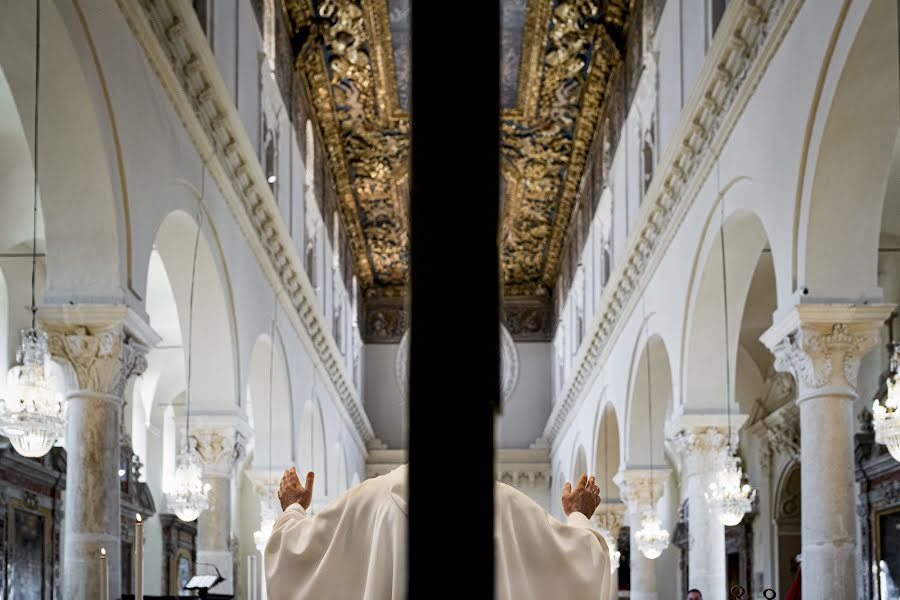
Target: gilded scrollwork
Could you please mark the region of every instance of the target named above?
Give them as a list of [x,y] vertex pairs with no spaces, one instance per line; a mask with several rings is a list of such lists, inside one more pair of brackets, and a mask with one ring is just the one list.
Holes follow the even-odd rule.
[[[507,295],[528,296],[545,293],[555,285],[564,239],[591,144],[609,94],[609,84],[615,70],[622,62],[622,47],[634,0],[555,0],[547,2],[531,1],[527,5],[520,58],[516,107],[503,110],[501,123],[502,167],[507,183],[501,239],[501,258],[504,288]],[[324,143],[360,280],[366,290],[374,289],[382,296],[398,295],[408,276],[408,233],[406,176],[408,171],[410,116],[401,107],[395,67],[387,0],[282,0],[298,53],[295,68],[305,81]]]

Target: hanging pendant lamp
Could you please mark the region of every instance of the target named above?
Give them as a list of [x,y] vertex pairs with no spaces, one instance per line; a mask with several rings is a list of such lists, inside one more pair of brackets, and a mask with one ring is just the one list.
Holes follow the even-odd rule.
[[744,481],[744,476],[740,464],[741,460],[737,455],[732,445],[731,404],[729,400],[730,388],[730,362],[728,356],[729,328],[728,313],[725,241],[724,222],[724,198],[720,202],[721,211],[720,232],[720,243],[722,266],[724,326],[725,342],[725,401],[728,418],[727,447],[720,459],[714,480],[710,483],[705,495],[708,507],[725,527],[739,524],[746,513],[750,512],[757,491]]
[[[659,557],[669,544],[670,534],[663,526],[655,507],[653,475],[654,468],[652,464],[654,459],[653,446],[653,414],[652,387],[650,363],[649,334],[646,345],[648,414],[650,459],[651,465],[650,502],[643,512],[640,529],[634,533],[638,549],[647,559],[653,560]],[[647,324],[646,312],[643,297],[641,300],[643,321]]]
[[[197,259],[200,235],[202,213],[198,209],[197,230],[194,245],[189,300],[188,333],[187,344],[186,399],[186,424],[184,441],[177,462],[172,489],[165,494],[168,507],[184,522],[195,521],[203,511],[209,508],[209,496],[210,484],[203,482],[200,458],[195,441],[190,435],[191,378],[192,372],[192,340],[193,306]],[[201,180],[201,203],[203,194],[205,171]]]
[[38,195],[38,175],[40,51],[40,0],[36,5],[34,136],[33,224],[32,239],[31,309],[31,327],[21,331],[21,344],[16,356],[21,365],[14,367],[7,398],[0,401],[0,431],[9,439],[12,446],[19,454],[28,457],[40,457],[46,455],[58,439],[64,434],[65,422],[65,405],[62,396],[49,380],[50,355],[46,333],[36,328],[36,317],[35,282],[37,250],[36,246]]

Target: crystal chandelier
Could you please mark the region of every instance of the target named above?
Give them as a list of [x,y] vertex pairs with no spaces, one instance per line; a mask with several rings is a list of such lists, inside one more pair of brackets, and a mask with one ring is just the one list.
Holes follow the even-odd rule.
[[196,520],[202,511],[206,510],[209,506],[208,494],[210,489],[210,484],[202,482],[202,469],[196,450],[192,448],[190,444],[186,444],[184,449],[179,457],[172,490],[166,494],[167,505],[182,521],[187,522]]
[[27,457],[41,457],[48,453],[57,439],[63,435],[65,424],[64,403],[61,396],[47,378],[49,355],[46,333],[32,328],[21,331],[21,346],[17,358],[23,364],[15,368],[13,384],[9,392],[11,397],[0,401],[0,431],[9,438],[12,446],[20,454]]
[[[208,495],[211,485],[203,483],[199,453],[192,442],[190,434],[191,378],[192,370],[192,340],[193,306],[196,268],[200,234],[202,212],[198,211],[196,235],[194,245],[189,297],[186,378],[186,415],[185,442],[177,463],[172,489],[165,494],[168,507],[183,521],[188,522],[196,520],[202,512],[209,507]],[[203,197],[205,169],[201,173],[201,202]]]
[[895,342],[893,354],[890,363],[890,374],[886,380],[887,394],[883,406],[877,398],[873,405],[873,422],[875,434],[875,441],[886,446],[891,455],[895,460],[900,461],[900,409],[900,368],[900,343]]
[[656,513],[654,509],[648,509],[644,514],[641,520],[641,527],[635,534],[638,550],[648,559],[652,560],[658,558],[668,546],[670,537],[669,532],[662,527],[661,521]]
[[14,380],[9,391],[10,397],[0,401],[0,432],[9,438],[11,444],[18,453],[27,457],[40,457],[46,455],[64,432],[65,422],[65,406],[61,396],[49,380],[48,376],[50,356],[46,333],[36,329],[36,318],[35,279],[37,256],[37,226],[39,155],[38,151],[39,135],[40,27],[40,3],[38,3],[36,13],[35,97],[34,116],[34,153],[32,259],[31,298],[31,327],[21,331],[21,345],[16,359],[23,364],[14,370]]
[[721,467],[716,474],[716,479],[709,484],[709,488],[705,495],[707,503],[710,509],[718,518],[721,523],[726,526],[733,526],[739,524],[743,518],[744,514],[750,511],[757,491],[747,484],[742,484],[743,476],[739,457],[726,454],[722,461]]
[[733,526],[740,523],[745,513],[750,512],[756,491],[743,481],[743,474],[740,464],[740,458],[732,452],[731,402],[729,396],[731,388],[730,363],[728,350],[729,332],[726,258],[724,220],[724,199],[721,203],[720,241],[723,289],[723,301],[725,352],[725,400],[728,422],[727,447],[719,460],[720,464],[714,479],[705,493],[705,497],[709,508],[724,526]]

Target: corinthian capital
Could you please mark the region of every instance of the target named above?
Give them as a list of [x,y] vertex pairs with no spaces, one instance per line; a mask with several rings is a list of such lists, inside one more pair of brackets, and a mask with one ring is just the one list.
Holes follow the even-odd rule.
[[71,365],[75,378],[73,386],[82,391],[114,396],[121,398],[128,378],[142,373],[147,367],[146,354],[151,346],[156,344],[159,338],[141,318],[124,305],[63,305],[42,307],[39,314],[42,328],[47,332],[49,348],[54,359]]
[[878,343],[880,328],[893,309],[892,305],[801,304],[794,307],[779,321],[763,334],[760,339],[775,354],[775,366],[777,370],[793,374],[799,385],[799,401],[825,392],[855,397],[858,371],[861,359]]
[[593,518],[596,526],[601,529],[608,531],[614,539],[617,536],[624,522],[625,504],[621,502],[602,502],[595,511]]
[[653,507],[662,495],[664,482],[668,479],[671,472],[669,468],[660,468],[656,469],[629,469],[621,471],[613,478],[618,487],[629,512],[640,513]]
[[230,478],[237,463],[245,454],[245,442],[247,438],[246,423],[238,417],[233,415],[201,415],[191,417],[189,434],[196,442],[196,447],[205,477]]

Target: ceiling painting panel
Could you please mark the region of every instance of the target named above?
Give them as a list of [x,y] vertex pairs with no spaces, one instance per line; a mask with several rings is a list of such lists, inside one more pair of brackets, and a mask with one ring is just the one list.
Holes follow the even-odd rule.
[[[607,98],[610,79],[620,65],[633,0],[503,0],[501,18],[501,147],[503,178],[501,205],[501,255],[504,293],[509,297],[547,296],[556,283],[563,243],[587,157]],[[369,298],[403,296],[408,275],[408,171],[410,120],[410,0],[283,0],[296,57],[295,69],[305,83],[321,133],[360,280]],[[477,16],[459,12],[460,23]],[[464,43],[464,27],[460,28],[460,43]]]

